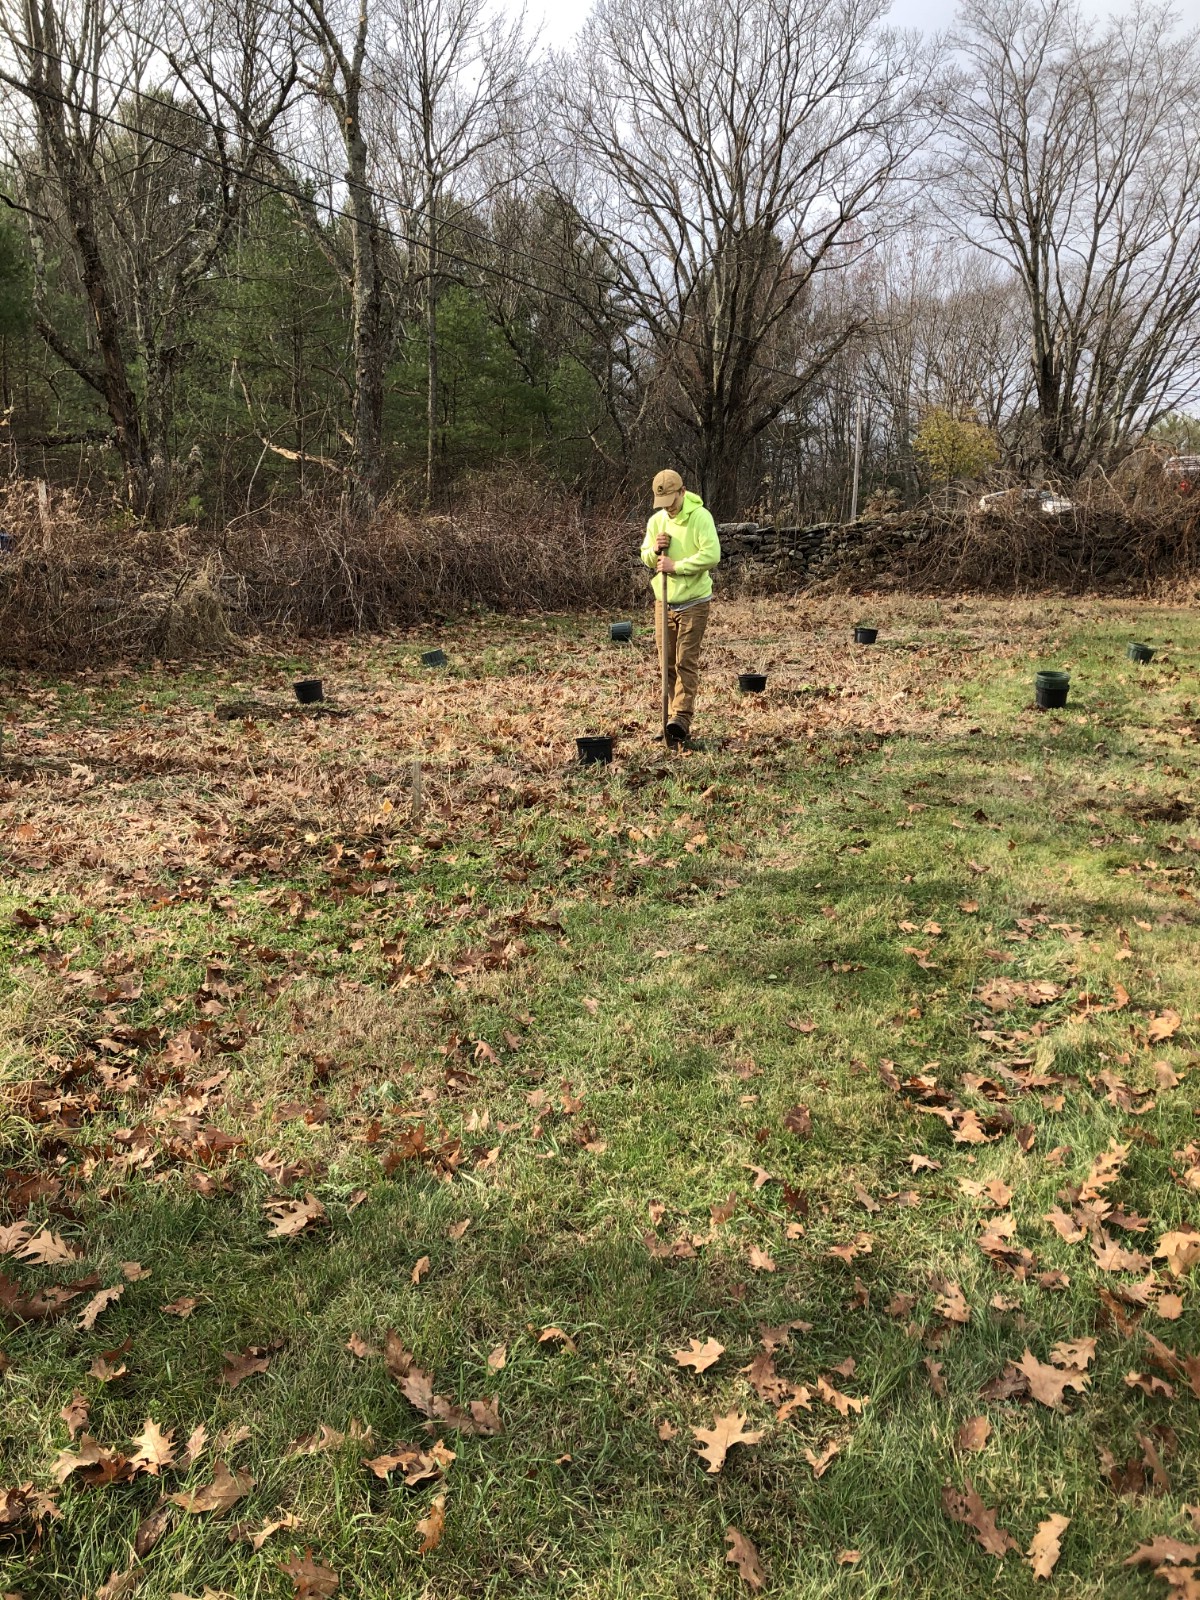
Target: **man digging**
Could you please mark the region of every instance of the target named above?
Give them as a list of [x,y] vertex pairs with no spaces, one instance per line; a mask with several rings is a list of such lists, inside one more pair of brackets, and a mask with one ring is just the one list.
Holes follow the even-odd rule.
[[640,558],[656,574],[652,581],[656,598],[656,635],[660,664],[665,656],[664,693],[669,703],[665,734],[669,745],[684,745],[690,738],[699,668],[701,645],[708,621],[712,590],[711,570],[720,562],[721,552],[714,522],[698,494],[686,491],[679,473],[664,469],[653,480],[654,511],[648,521]]

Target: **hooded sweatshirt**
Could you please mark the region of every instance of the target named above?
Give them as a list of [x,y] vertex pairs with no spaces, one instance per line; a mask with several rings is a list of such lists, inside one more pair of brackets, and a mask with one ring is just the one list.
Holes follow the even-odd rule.
[[[670,533],[670,546],[664,553],[676,563],[676,574],[666,576],[668,605],[675,607],[694,604],[711,598],[713,587],[710,572],[720,562],[721,552],[714,522],[698,494],[686,491],[677,517],[672,518],[664,508],[654,512],[648,520],[645,537],[640,553],[643,564],[653,571],[658,561],[657,536],[664,531]],[[661,599],[662,575],[655,573],[652,583],[656,599]]]

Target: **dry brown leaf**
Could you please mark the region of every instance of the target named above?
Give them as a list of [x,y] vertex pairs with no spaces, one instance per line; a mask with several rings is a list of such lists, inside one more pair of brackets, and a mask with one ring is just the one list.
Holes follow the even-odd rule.
[[933,1288],[938,1291],[934,1306],[935,1311],[948,1320],[958,1324],[965,1324],[970,1321],[971,1311],[958,1282],[939,1279],[934,1282]]
[[815,1478],[820,1478],[827,1471],[833,1460],[842,1449],[842,1445],[837,1442],[832,1442],[826,1445],[819,1456],[807,1447],[804,1451],[805,1458],[812,1469]]
[[196,1297],[184,1296],[172,1302],[160,1306],[160,1312],[186,1319],[194,1312],[200,1302]]
[[1178,1319],[1182,1314],[1184,1307],[1184,1303],[1181,1297],[1172,1293],[1164,1293],[1153,1307],[1155,1314],[1164,1319],[1173,1321]]
[[1034,1399],[1052,1409],[1062,1409],[1064,1389],[1071,1388],[1081,1392],[1089,1382],[1086,1373],[1075,1368],[1060,1368],[1042,1363],[1026,1347],[1021,1361],[1015,1364],[1017,1370],[1023,1374],[1028,1382],[1030,1393]]
[[17,1253],[19,1259],[42,1265],[53,1265],[72,1264],[81,1258],[82,1252],[48,1229],[43,1229],[27,1240]]
[[182,1491],[167,1497],[189,1514],[199,1514],[225,1511],[248,1493],[254,1486],[256,1480],[247,1473],[231,1472],[222,1460],[214,1463],[212,1483],[194,1490]]
[[1086,1370],[1094,1358],[1097,1341],[1095,1337],[1086,1337],[1071,1341],[1061,1341],[1053,1346],[1050,1353],[1051,1362],[1060,1367],[1069,1367]]
[[99,1316],[124,1293],[126,1284],[122,1282],[111,1287],[100,1290],[88,1303],[78,1317],[76,1327],[87,1332],[93,1328]]
[[138,1471],[157,1476],[163,1467],[170,1467],[175,1461],[175,1447],[173,1441],[173,1430],[162,1431],[154,1421],[147,1418],[142,1431],[132,1442],[139,1447],[131,1459],[131,1465]]
[[445,1524],[445,1494],[438,1494],[433,1498],[428,1513],[416,1523],[415,1531],[423,1536],[418,1553],[423,1555],[435,1549],[442,1541]]
[[160,1501],[153,1511],[139,1521],[134,1538],[134,1552],[139,1560],[144,1559],[158,1544],[166,1531],[173,1517],[172,1509],[166,1501]]
[[1035,1579],[1049,1578],[1061,1552],[1061,1536],[1070,1523],[1071,1518],[1058,1514],[1053,1514],[1040,1523],[1027,1553]]
[[252,1346],[239,1353],[224,1352],[224,1365],[219,1382],[233,1390],[249,1377],[264,1373],[268,1370],[271,1358],[259,1347]]
[[748,1252],[748,1259],[750,1267],[755,1271],[776,1272],[776,1263],[770,1255],[756,1246],[751,1245]]
[[1183,1276],[1200,1258],[1200,1232],[1190,1229],[1166,1232],[1160,1237],[1153,1259],[1164,1259],[1168,1272],[1177,1277]]
[[417,1260],[411,1271],[410,1280],[414,1286],[418,1285],[431,1268],[431,1261],[429,1255],[424,1255]]
[[500,1419],[494,1401],[471,1401],[466,1411],[444,1396],[435,1394],[433,1375],[418,1367],[414,1355],[408,1351],[395,1333],[389,1329],[386,1339],[385,1361],[388,1372],[398,1384],[407,1399],[419,1412],[432,1420],[457,1429],[465,1434],[495,1435],[502,1431]]
[[367,1459],[364,1464],[378,1477],[385,1480],[399,1468],[406,1484],[411,1486],[443,1476],[445,1468],[457,1458],[439,1439],[429,1451],[403,1443],[396,1445],[394,1450],[372,1459]]
[[984,1506],[970,1479],[966,1479],[964,1489],[960,1490],[948,1482],[942,1487],[942,1507],[950,1518],[973,1529],[976,1540],[987,1553],[1001,1560],[1009,1550],[1019,1548],[1009,1533],[997,1526],[996,1512]]
[[839,1554],[836,1560],[838,1566],[855,1566],[862,1558],[862,1551],[855,1549],[844,1549]]
[[838,1390],[823,1377],[817,1377],[816,1390],[818,1398],[838,1411],[841,1416],[847,1417],[852,1413],[861,1414],[870,1397],[857,1398],[849,1396]]
[[278,1238],[296,1236],[315,1222],[325,1219],[327,1215],[326,1209],[317,1197],[310,1192],[303,1201],[284,1198],[266,1201],[263,1208],[268,1214],[271,1225],[267,1236]]
[[303,1558],[295,1557],[285,1562],[278,1563],[279,1569],[292,1579],[294,1590],[293,1600],[329,1600],[337,1593],[339,1586],[338,1576],[329,1568],[313,1561],[311,1548],[307,1548]]
[[151,1270],[144,1267],[139,1263],[134,1261],[121,1262],[121,1272],[127,1282],[135,1282],[144,1280],[152,1275]]
[[446,1231],[448,1239],[452,1242],[457,1242],[461,1240],[471,1225],[472,1219],[468,1217],[448,1226]]
[[1152,1015],[1147,1028],[1147,1039],[1150,1044],[1161,1043],[1171,1038],[1178,1030],[1181,1025],[1182,1019],[1176,1011],[1166,1007],[1160,1015]]
[[87,1425],[91,1402],[77,1389],[71,1399],[60,1411],[60,1416],[67,1427],[69,1436],[73,1441]]
[[496,1346],[489,1354],[487,1358],[487,1366],[492,1372],[497,1372],[503,1369],[507,1361],[507,1345],[502,1343]]
[[290,1512],[284,1512],[278,1519],[265,1521],[260,1529],[254,1530],[243,1524],[229,1531],[228,1538],[232,1541],[239,1539],[245,1539],[256,1553],[260,1551],[268,1539],[281,1530],[292,1530],[301,1526],[301,1520]]
[[106,1581],[96,1591],[95,1600],[124,1600],[135,1593],[144,1580],[145,1574],[139,1566],[135,1564],[124,1571],[114,1571]]
[[85,1431],[79,1439],[77,1451],[63,1450],[58,1453],[52,1470],[56,1480],[60,1485],[77,1472],[83,1481],[93,1485],[126,1480],[134,1475],[128,1459],[120,1453],[102,1445]]
[[378,1354],[377,1350],[357,1333],[352,1333],[346,1342],[345,1348],[358,1359],[364,1359]]
[[1187,1544],[1165,1535],[1158,1535],[1149,1543],[1141,1546],[1123,1562],[1123,1566],[1148,1565],[1157,1566],[1165,1563],[1190,1564],[1200,1558],[1200,1545]]
[[763,1436],[762,1430],[746,1430],[744,1426],[747,1419],[745,1414],[735,1409],[722,1416],[715,1417],[712,1428],[692,1428],[693,1435],[699,1442],[697,1453],[707,1462],[707,1471],[711,1474],[719,1473],[725,1461],[728,1450],[737,1444],[752,1445],[758,1444]]
[[537,1342],[541,1344],[551,1343],[556,1344],[573,1354],[578,1354],[576,1342],[562,1328],[555,1326],[545,1327],[539,1334]]
[[756,1592],[764,1587],[766,1580],[757,1549],[747,1536],[735,1527],[726,1528],[725,1537],[729,1549],[725,1558],[726,1562],[736,1567],[740,1575],[752,1591]]
[[981,1450],[985,1447],[992,1432],[992,1425],[986,1417],[978,1414],[964,1422],[957,1431],[955,1438],[956,1449],[975,1452]]
[[671,1352],[672,1356],[681,1367],[692,1367],[697,1374],[707,1370],[725,1353],[725,1347],[711,1337],[702,1344],[697,1338],[691,1338],[688,1348]]

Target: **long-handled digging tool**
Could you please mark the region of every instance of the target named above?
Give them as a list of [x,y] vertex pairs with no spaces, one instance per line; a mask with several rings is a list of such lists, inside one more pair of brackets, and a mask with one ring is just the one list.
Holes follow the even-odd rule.
[[[669,745],[667,729],[669,724],[671,689],[669,667],[668,616],[669,618],[667,595],[668,580],[666,573],[661,573],[661,595],[659,600],[661,649],[660,654],[661,678],[661,729],[664,748]],[[660,550],[660,557],[666,552]]]

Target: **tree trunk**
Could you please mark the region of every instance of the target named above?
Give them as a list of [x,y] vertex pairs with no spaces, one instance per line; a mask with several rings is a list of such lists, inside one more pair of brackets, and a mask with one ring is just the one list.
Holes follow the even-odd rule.
[[384,288],[380,260],[380,235],[368,179],[367,149],[358,120],[358,90],[349,101],[345,132],[352,219],[353,265],[354,423],[351,506],[357,516],[371,518],[377,507],[382,471],[382,438],[385,347]]

